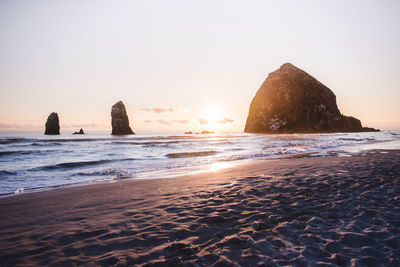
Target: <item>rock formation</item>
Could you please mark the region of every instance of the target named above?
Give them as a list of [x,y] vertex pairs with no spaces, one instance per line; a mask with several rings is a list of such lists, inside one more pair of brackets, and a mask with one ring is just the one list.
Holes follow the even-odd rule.
[[112,106],[111,114],[112,120],[111,122],[112,126],[112,135],[122,135],[135,134],[132,130],[129,125],[129,120],[126,111],[125,107],[122,101],[119,101]]
[[287,62],[277,70],[269,74],[267,78],[261,86],[252,101],[250,106],[245,128],[245,132],[256,133],[311,133],[344,132],[380,131],[372,128],[362,127],[361,122],[356,118],[342,115],[337,107],[335,94],[327,87],[307,73]]
[[77,132],[72,133],[75,135],[78,134],[85,134],[82,128]]
[[45,126],[45,135],[59,135],[60,133],[59,118],[57,113],[53,112],[48,116]]

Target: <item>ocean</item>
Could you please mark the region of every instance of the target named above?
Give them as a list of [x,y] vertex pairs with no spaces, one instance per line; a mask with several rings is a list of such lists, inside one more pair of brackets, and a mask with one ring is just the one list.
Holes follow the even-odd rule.
[[56,188],[106,182],[114,182],[125,179],[164,178],[210,171],[214,171],[248,161],[276,158],[292,158],[302,156],[350,156],[356,153],[372,149],[400,149],[400,131],[382,131],[384,132],[355,133],[270,135],[237,133],[211,134],[207,135],[197,134],[190,135],[176,134],[154,134],[122,136],[111,136],[110,134],[78,135],[63,134],[58,136],[46,136],[42,134],[22,133],[15,134],[1,133],[0,138],[0,197],[10,196],[23,193],[55,189]]

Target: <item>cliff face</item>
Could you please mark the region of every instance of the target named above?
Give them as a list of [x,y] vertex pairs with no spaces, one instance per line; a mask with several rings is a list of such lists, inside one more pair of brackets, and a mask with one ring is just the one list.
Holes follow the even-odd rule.
[[380,131],[371,128],[362,127],[361,122],[356,118],[342,115],[337,107],[335,94],[328,88],[313,77],[307,73],[287,62],[277,70],[269,74],[267,78],[261,86],[252,101],[250,106],[245,128],[245,132],[256,133],[309,133],[344,132],[373,131]]
[[126,111],[125,107],[122,101],[119,101],[112,106],[111,112],[112,122],[111,120],[112,128],[112,135],[122,135],[135,134],[132,130],[129,125],[129,120]]
[[59,118],[57,113],[53,112],[48,116],[45,126],[45,135],[59,135],[60,133]]

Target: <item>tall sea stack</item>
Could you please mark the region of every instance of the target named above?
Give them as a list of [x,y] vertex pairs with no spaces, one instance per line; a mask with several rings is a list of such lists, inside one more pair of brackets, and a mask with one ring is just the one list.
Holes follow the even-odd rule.
[[125,107],[122,101],[119,101],[112,106],[111,114],[112,122],[111,120],[112,128],[112,135],[124,135],[135,134],[132,130],[129,125],[129,120],[126,111]]
[[251,103],[244,132],[253,133],[316,133],[380,131],[372,128],[362,127],[360,120],[353,117],[342,115],[337,106],[335,94],[327,87],[306,72],[296,67],[289,63],[286,63],[277,70],[269,74],[257,92]]
[[60,133],[59,118],[57,113],[53,112],[48,116],[45,126],[45,135],[59,135]]

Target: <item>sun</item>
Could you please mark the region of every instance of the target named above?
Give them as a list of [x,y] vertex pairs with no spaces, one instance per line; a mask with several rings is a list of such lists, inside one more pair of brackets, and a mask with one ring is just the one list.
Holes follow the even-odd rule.
[[205,112],[205,119],[211,124],[216,124],[218,121],[223,120],[223,114],[222,109],[218,106],[210,106],[206,108],[204,114]]

